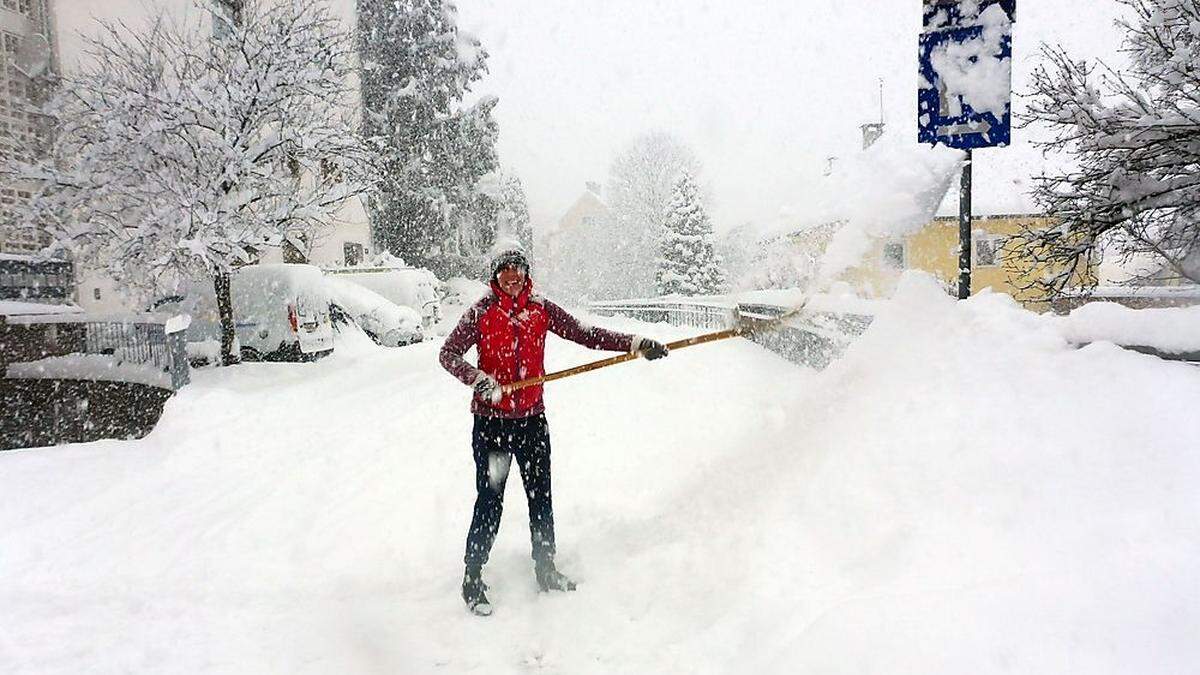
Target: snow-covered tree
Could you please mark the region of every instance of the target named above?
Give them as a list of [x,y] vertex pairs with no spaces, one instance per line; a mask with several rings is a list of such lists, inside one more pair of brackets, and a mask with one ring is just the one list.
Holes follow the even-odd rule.
[[499,193],[497,197],[497,207],[495,217],[495,228],[497,233],[519,242],[523,250],[533,251],[533,232],[525,193],[521,181],[516,175],[502,174],[499,180]]
[[679,294],[692,296],[717,294],[725,290],[726,284],[720,258],[715,250],[712,225],[701,203],[698,189],[691,174],[685,171],[676,183],[671,201],[666,210],[656,276],[657,290],[660,295]]
[[146,287],[161,281],[205,275],[214,280],[223,331],[223,362],[235,361],[228,274],[237,266],[253,262],[265,248],[281,245],[286,237],[316,238],[347,199],[370,188],[372,154],[350,109],[353,43],[322,0],[245,1],[239,22],[214,36],[205,26],[169,24],[164,15],[144,33],[113,23],[87,45],[91,59],[79,72],[68,76],[47,110],[58,125],[49,158],[21,171],[44,185],[25,217],[46,225],[59,245],[100,266],[121,283]]
[[1029,277],[1029,287],[1051,296],[1074,284],[1089,282],[1104,253],[1115,254],[1123,264],[1149,259],[1156,263],[1139,275],[1144,279],[1200,281],[1200,115],[1200,0],[1118,0],[1130,9],[1132,19],[1119,22],[1126,32],[1125,49],[1131,63],[1124,71],[1072,59],[1061,47],[1044,47],[1045,62],[1036,70],[1026,122],[1046,125],[1054,135],[1041,145],[1050,150],[1067,152],[1076,162],[1075,169],[1040,178],[1033,195],[1048,213],[1062,220],[1061,228],[1025,232],[1006,245],[1009,250],[1040,264],[1038,273]]
[[725,271],[728,286],[735,290],[741,290],[755,288],[751,278],[754,267],[754,256],[761,246],[762,236],[754,223],[748,222],[723,232],[716,240],[716,251],[722,262],[722,267]]
[[668,133],[652,132],[637,138],[616,157],[610,168],[607,197],[611,218],[607,228],[597,233],[596,253],[609,263],[594,281],[600,297],[643,297],[656,291],[656,261],[660,251],[662,219],[672,198],[676,182],[685,171],[696,177],[700,171],[700,164],[691,150],[682,142]]
[[466,107],[463,98],[486,71],[487,54],[478,39],[458,29],[456,6],[447,0],[358,0],[358,48],[362,65],[361,88],[366,136],[382,138],[381,161],[383,168],[381,191],[369,206],[375,244],[414,264],[426,266],[443,275],[458,273],[462,261],[487,250],[463,250],[463,243],[482,238],[467,230],[485,225],[478,212],[480,202],[479,179],[497,168],[496,141],[498,128],[491,113],[498,99],[488,96]]

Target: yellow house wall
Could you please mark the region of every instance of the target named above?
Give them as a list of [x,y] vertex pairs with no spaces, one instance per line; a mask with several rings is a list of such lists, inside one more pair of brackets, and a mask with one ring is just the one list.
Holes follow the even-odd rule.
[[[877,240],[860,265],[845,272],[841,279],[865,295],[884,298],[891,295],[902,272],[908,269],[923,270],[938,278],[949,292],[954,292],[957,287],[958,247],[958,219],[936,219],[914,234],[905,237],[905,257],[903,270],[892,267],[884,260],[885,240]],[[1032,261],[1021,259],[1015,252],[999,249],[995,265],[981,266],[972,260],[972,295],[986,288],[1010,295],[1032,309],[1045,310],[1046,304],[1034,301],[1030,293],[1021,289],[1020,280],[1040,272]],[[988,236],[1009,237],[1022,231],[1023,227],[1046,228],[1056,225],[1055,219],[1043,216],[1000,216],[996,217],[977,217],[973,223],[973,237],[978,238]],[[801,239],[795,239],[797,245],[803,245]]]

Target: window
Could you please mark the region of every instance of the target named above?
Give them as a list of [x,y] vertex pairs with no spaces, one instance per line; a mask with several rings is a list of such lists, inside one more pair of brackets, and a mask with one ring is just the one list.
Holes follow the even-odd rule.
[[98,286],[93,289],[93,295],[95,300],[100,300],[101,298],[101,290]]
[[889,241],[884,244],[883,253],[883,261],[884,267],[891,269],[905,269],[905,245],[903,241]]
[[1002,244],[1000,237],[984,235],[974,238],[974,265],[977,267],[988,267],[1000,265],[1001,250]]
[[364,252],[364,248],[362,244],[350,242],[344,243],[344,257],[346,266],[356,266],[362,263]]

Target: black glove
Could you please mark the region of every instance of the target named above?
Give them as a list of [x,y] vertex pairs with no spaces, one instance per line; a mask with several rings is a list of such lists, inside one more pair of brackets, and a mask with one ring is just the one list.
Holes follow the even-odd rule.
[[474,382],[473,387],[477,395],[482,399],[495,404],[499,403],[503,395],[502,387],[496,379],[486,373],[480,372]]
[[638,336],[634,338],[633,350],[648,360],[654,360],[668,356],[669,350],[664,344],[649,338]]

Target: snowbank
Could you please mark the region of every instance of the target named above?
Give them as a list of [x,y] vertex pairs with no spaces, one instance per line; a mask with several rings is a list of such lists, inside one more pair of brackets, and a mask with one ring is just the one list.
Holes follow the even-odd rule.
[[985,294],[957,304],[929,278],[908,273],[867,332],[790,412],[790,434],[783,435],[759,482],[776,488],[775,504],[757,518],[766,530],[778,529],[777,542],[764,548],[758,578],[776,580],[741,606],[746,614],[798,617],[790,626],[772,630],[746,672],[903,672],[1173,673],[1188,671],[1200,653],[1200,609],[1195,601],[1200,582],[1200,494],[1191,488],[1200,478],[1200,458],[1194,451],[1200,432],[1200,371],[1100,344],[1075,351],[1049,318],[1024,311],[1005,295]]
[[1200,353],[1200,306],[1169,308],[1132,309],[1115,303],[1093,302],[1078,308],[1059,320],[1062,333],[1071,343],[1082,344],[1105,341],[1124,346],[1148,347],[1169,354]]

